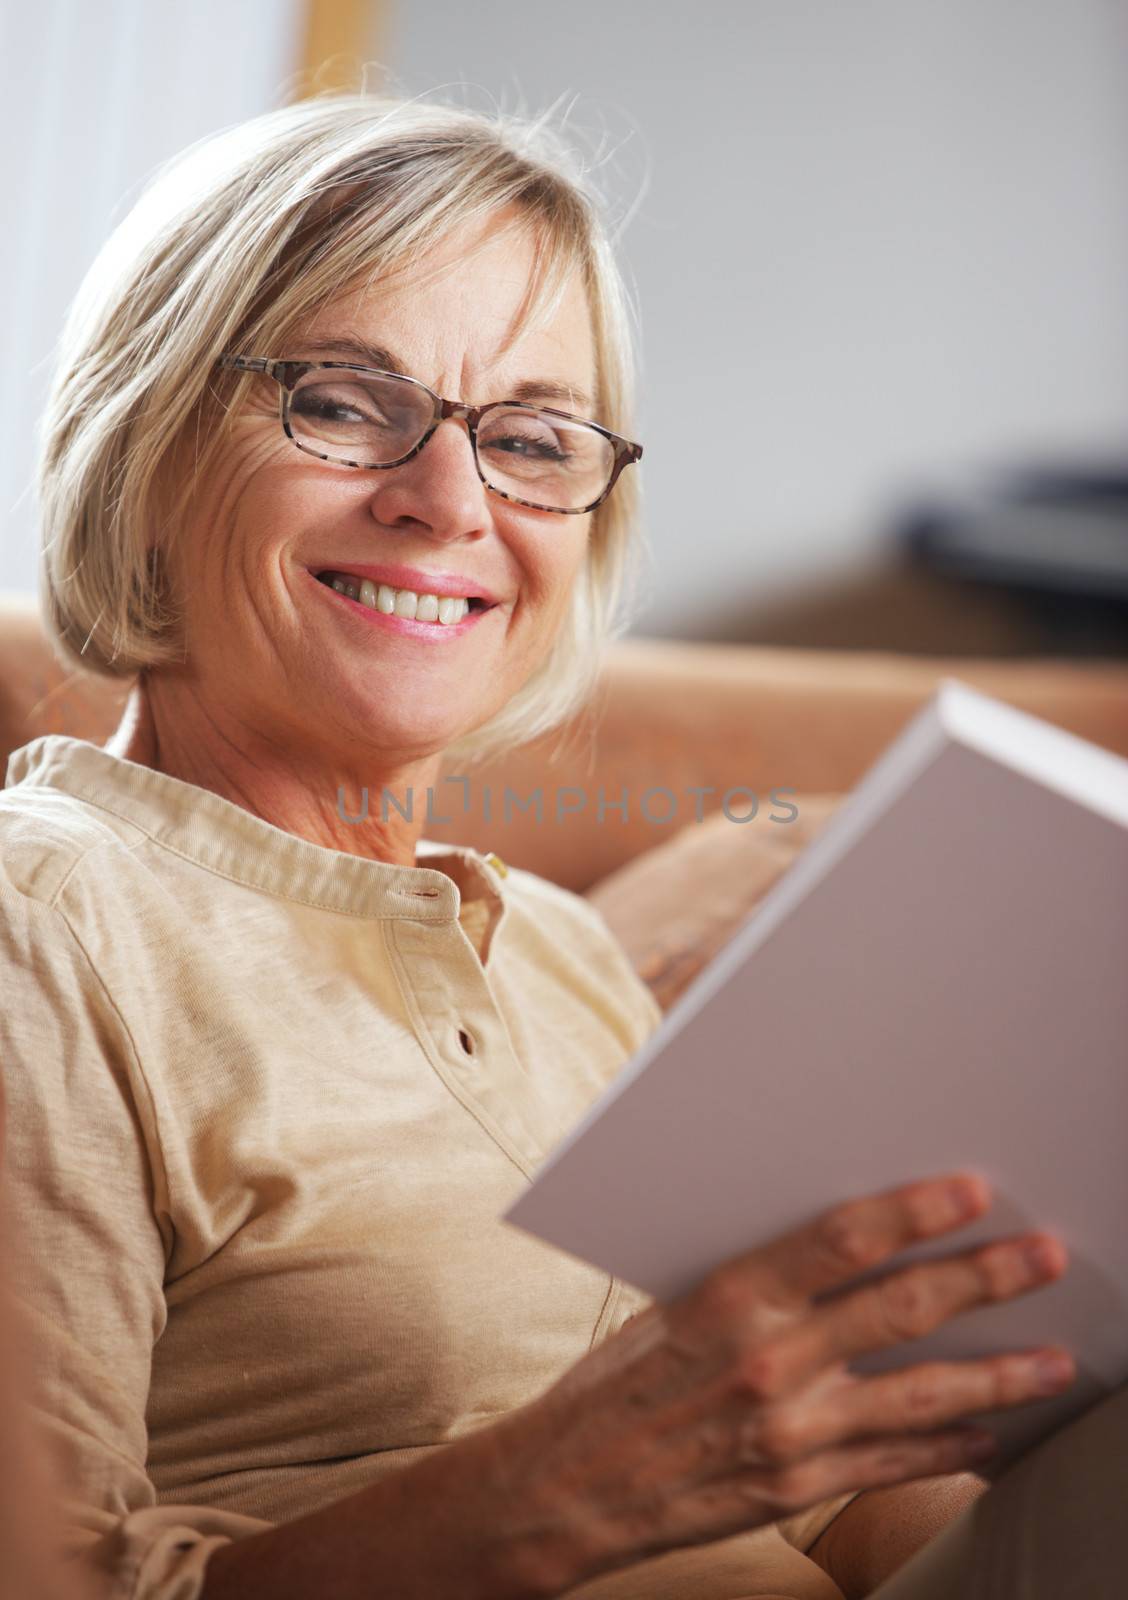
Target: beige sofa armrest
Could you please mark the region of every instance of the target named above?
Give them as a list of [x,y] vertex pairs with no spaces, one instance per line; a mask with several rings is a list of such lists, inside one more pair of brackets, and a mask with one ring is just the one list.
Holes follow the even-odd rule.
[[[803,796],[847,793],[947,675],[1128,756],[1128,664],[921,658],[879,653],[825,652],[628,639],[614,646],[595,702],[562,733],[547,736],[479,769],[473,776],[470,813],[428,833],[462,839],[581,892],[675,833],[695,812],[694,789],[709,789],[701,802],[705,815],[719,810],[726,790],[743,786],[760,797],[761,814],[741,832],[760,830],[773,790],[790,789]],[[549,803],[542,823],[515,811],[506,822],[499,799],[506,783],[524,796],[543,785],[546,797],[572,785],[588,794],[586,809],[557,823]],[[681,813],[666,827],[642,816],[641,797],[651,786],[671,789],[682,801]],[[609,810],[600,822],[596,805],[600,788],[610,798],[629,793],[628,820]],[[481,799],[490,789],[492,820],[483,817]],[[749,801],[734,795],[730,808],[743,814]]]
[[114,730],[128,694],[128,685],[86,673],[72,671],[57,658],[48,641],[34,596],[0,591],[0,774],[4,771],[11,751],[46,733],[63,733],[101,743]]
[[[425,824],[426,835],[474,845],[581,892],[670,837],[701,805],[704,816],[719,810],[726,790],[742,786],[757,794],[767,815],[771,790],[785,787],[810,796],[847,792],[947,673],[1123,754],[1128,754],[1128,664],[946,659],[626,639],[611,647],[597,696],[568,727],[469,771],[469,810],[461,811],[461,785],[442,789],[434,811],[452,820]],[[0,593],[0,771],[11,750],[46,732],[60,732],[102,743],[117,725],[129,685],[67,670],[48,645],[34,596]],[[680,808],[669,824],[650,821],[642,813],[642,796],[650,787],[673,790]],[[523,797],[544,790],[542,821],[513,807],[505,820],[505,787]],[[585,809],[556,821],[556,803],[567,788],[585,791]],[[628,813],[597,809],[600,791],[611,802],[627,791]],[[748,810],[747,798],[735,797],[733,809]],[[489,820],[483,803],[488,789],[493,801]],[[763,828],[760,816],[741,832]]]
[[636,971],[647,983],[664,1011],[731,937],[753,909],[822,828],[842,796],[797,796],[795,820],[779,824],[734,824],[721,811],[680,830],[677,834],[624,864],[587,891],[586,897],[595,905],[626,950]]

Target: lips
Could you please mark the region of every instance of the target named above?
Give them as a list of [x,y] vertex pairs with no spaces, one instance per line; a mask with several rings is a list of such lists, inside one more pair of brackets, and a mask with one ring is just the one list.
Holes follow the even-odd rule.
[[330,601],[371,626],[386,628],[430,641],[461,638],[484,618],[493,607],[459,597],[417,597],[404,591],[394,591],[387,585],[338,573],[330,579],[317,577],[312,569],[306,569],[306,576],[312,586],[323,590]]
[[477,597],[419,595],[409,590],[397,590],[386,584],[376,584],[370,580],[360,580],[353,574],[335,568],[316,575],[316,581],[384,613],[410,617],[419,609],[427,610],[428,615],[420,620],[438,620],[446,624],[456,622],[462,614],[485,612],[493,608]]
[[418,595],[433,594],[439,597],[462,597],[479,603],[474,609],[487,609],[499,603],[499,597],[473,576],[447,572],[432,572],[392,563],[373,565],[342,560],[326,559],[309,565],[308,569],[315,578],[327,572],[334,572],[398,589],[409,589]]

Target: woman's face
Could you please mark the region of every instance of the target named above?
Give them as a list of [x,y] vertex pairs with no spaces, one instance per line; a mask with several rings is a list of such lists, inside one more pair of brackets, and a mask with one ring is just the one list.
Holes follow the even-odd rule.
[[[591,517],[530,510],[490,493],[478,477],[465,423],[446,419],[414,458],[395,468],[371,472],[323,462],[295,448],[281,431],[276,383],[263,377],[238,415],[226,450],[196,500],[173,560],[187,625],[187,679],[198,705],[226,731],[343,765],[371,751],[394,763],[422,759],[488,719],[527,681],[553,640],[584,557]],[[574,402],[547,397],[544,403],[588,417],[595,381],[594,343],[586,297],[576,278],[553,316],[524,334],[504,358],[497,355],[527,294],[534,246],[522,233],[500,237],[497,222],[450,238],[435,258],[458,262],[472,240],[487,238],[481,253],[430,284],[352,293],[328,304],[286,348],[249,354],[374,363],[355,347],[359,341],[391,353],[400,369],[445,396],[476,404],[511,397],[518,384],[538,380],[574,390]],[[371,567],[394,589],[487,596],[493,603],[453,627],[370,612],[316,579],[315,573]]]

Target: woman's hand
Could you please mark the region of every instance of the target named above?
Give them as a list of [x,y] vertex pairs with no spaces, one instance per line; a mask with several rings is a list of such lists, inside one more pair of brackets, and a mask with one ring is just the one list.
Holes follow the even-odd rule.
[[714,1541],[770,1522],[839,1493],[972,1468],[991,1452],[991,1436],[957,1424],[964,1417],[1059,1392],[1073,1379],[1072,1360],[1061,1350],[1041,1350],[955,1363],[928,1363],[873,1377],[856,1377],[845,1368],[851,1358],[925,1335],[960,1312],[1029,1292],[1058,1278],[1067,1264],[1064,1246],[1048,1234],[1031,1234],[900,1268],[864,1285],[818,1300],[912,1245],[951,1232],[985,1213],[991,1197],[983,1180],[964,1174],[920,1183],[837,1206],[808,1226],[722,1266],[673,1304],[651,1306],[577,1364],[541,1398],[494,1428],[527,1548],[538,1551],[537,1581],[551,1594],[674,1547]]

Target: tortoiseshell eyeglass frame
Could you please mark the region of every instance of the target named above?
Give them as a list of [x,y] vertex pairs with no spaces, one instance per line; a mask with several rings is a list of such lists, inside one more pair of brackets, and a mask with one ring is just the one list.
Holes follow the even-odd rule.
[[[363,470],[384,470],[405,464],[422,450],[441,421],[451,418],[467,422],[478,477],[489,491],[510,502],[537,510],[577,516],[593,511],[607,499],[625,467],[642,459],[643,447],[590,420],[563,411],[519,401],[500,400],[476,407],[441,397],[418,379],[355,363],[331,361],[318,362],[283,359],[245,357],[227,353],[220,358],[220,367],[264,374],[280,384],[280,417],[284,432],[296,448],[319,459]],[[311,371],[326,369],[351,371],[411,385],[429,397],[433,408],[432,420],[411,450],[391,463],[364,463],[327,455],[311,449],[296,438],[291,427],[290,409],[293,392],[299,380]],[[582,507],[566,508],[533,503],[499,489],[485,478],[478,455],[477,430],[483,415],[497,408],[514,409],[555,418],[593,430],[611,443],[614,455],[608,481],[598,498]]]

